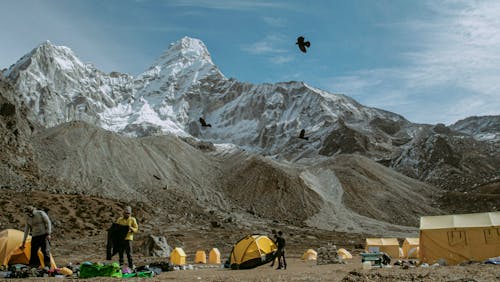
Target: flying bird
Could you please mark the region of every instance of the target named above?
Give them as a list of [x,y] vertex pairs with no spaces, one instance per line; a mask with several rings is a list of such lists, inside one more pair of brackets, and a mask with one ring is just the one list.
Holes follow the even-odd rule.
[[305,135],[305,129],[302,129],[300,132],[299,136],[297,137],[301,139],[307,140],[310,138],[308,137],[303,136]]
[[200,116],[199,120],[203,128],[204,127],[212,127],[211,124],[207,124],[205,120],[201,117]]
[[303,36],[299,36],[296,43],[301,51],[305,53],[307,52],[307,51],[306,47],[310,47],[310,42],[308,41],[303,41],[305,40]]

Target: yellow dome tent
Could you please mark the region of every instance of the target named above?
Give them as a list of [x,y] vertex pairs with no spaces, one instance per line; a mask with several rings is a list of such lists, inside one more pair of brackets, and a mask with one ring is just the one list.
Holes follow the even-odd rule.
[[175,265],[185,265],[186,263],[186,255],[183,249],[179,247],[177,247],[171,252],[170,257],[170,262]]
[[317,253],[316,251],[312,249],[308,249],[302,256],[301,259],[304,260],[317,260]]
[[[29,264],[30,257],[31,253],[31,236],[27,237],[24,250],[21,250],[19,247],[21,246],[24,234],[24,232],[19,230],[11,229],[6,229],[0,232],[0,265],[21,264]],[[51,269],[57,268],[57,267],[51,253],[50,257]],[[38,254],[42,267],[44,267],[43,254],[39,249]]]
[[246,269],[253,268],[272,261],[277,250],[277,246],[271,239],[264,235],[248,235],[237,242],[234,246],[231,252],[230,257],[230,263],[232,269]]
[[205,251],[201,250],[198,250],[195,255],[195,259],[194,262],[197,263],[206,264],[207,260],[206,259],[206,255]]
[[220,255],[220,251],[216,248],[212,248],[209,253],[208,263],[211,264],[220,264],[221,262]]
[[344,260],[348,259],[352,259],[352,257],[351,253],[346,250],[347,249],[341,248],[337,250],[337,255]]
[[403,253],[403,257],[408,258],[419,258],[417,257],[417,253],[418,252],[414,251],[410,254],[410,250],[415,249],[413,248],[418,248],[419,244],[419,238],[405,238],[405,239],[402,246]]

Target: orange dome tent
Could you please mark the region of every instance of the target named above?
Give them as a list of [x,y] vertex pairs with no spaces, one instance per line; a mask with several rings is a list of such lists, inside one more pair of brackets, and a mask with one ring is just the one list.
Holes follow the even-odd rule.
[[[31,236],[28,236],[25,243],[25,247],[22,251],[20,248],[23,238],[25,232],[13,229],[6,229],[0,232],[0,264],[5,266],[13,264],[29,264],[31,248]],[[42,267],[44,267],[43,254],[39,249],[38,254]],[[52,269],[58,268],[57,267],[53,258],[50,254],[51,268]]]

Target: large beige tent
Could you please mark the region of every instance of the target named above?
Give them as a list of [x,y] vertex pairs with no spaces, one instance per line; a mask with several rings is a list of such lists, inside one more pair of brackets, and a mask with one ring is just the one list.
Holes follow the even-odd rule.
[[402,245],[403,257],[408,258],[418,258],[419,238],[405,238],[405,239]]
[[500,255],[500,212],[490,212],[488,213],[460,214],[455,215],[431,216],[421,217],[420,224],[420,260],[431,264],[436,262],[440,259],[444,259],[449,264],[457,264],[466,261],[480,261]]
[[372,250],[377,249],[381,252],[383,252],[387,254],[392,258],[399,258],[400,256],[399,243],[397,239],[398,238],[366,238],[366,242],[365,249],[366,252],[370,252]]

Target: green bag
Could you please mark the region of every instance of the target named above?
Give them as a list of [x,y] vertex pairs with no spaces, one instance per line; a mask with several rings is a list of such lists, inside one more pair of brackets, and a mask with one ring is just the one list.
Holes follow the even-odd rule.
[[149,278],[154,277],[154,272],[152,271],[139,271],[141,272],[127,273],[123,273],[122,276],[124,278],[130,278],[134,277],[145,278]]
[[104,265],[99,263],[84,262],[80,267],[80,273],[79,278],[104,277],[111,277],[122,278],[122,273],[119,264],[117,262],[108,265]]

